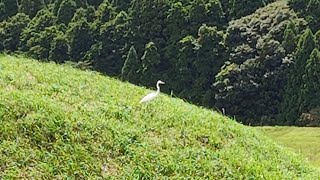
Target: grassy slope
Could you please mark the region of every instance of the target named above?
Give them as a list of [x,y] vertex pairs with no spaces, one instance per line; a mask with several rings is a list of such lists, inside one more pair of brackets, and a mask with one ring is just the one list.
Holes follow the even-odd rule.
[[320,144],[319,140],[320,134],[320,128],[304,127],[256,127],[261,130],[265,133],[265,134],[269,136],[273,139],[278,143],[286,146],[291,148],[298,153],[302,154],[303,155],[314,165],[318,167],[320,167]]
[[240,179],[252,177],[270,179],[295,179],[299,177],[315,179],[317,173],[294,154],[274,144],[251,128],[245,127],[215,112],[203,109],[163,95],[146,107],[137,103],[149,90],[102,76],[97,73],[80,71],[67,66],[56,65],[51,63],[41,63],[26,59],[9,56],[0,56],[0,179],[17,178],[44,178],[53,179],[69,177],[86,179],[106,176],[134,178],[149,177],[157,178],[208,177],[219,179],[227,178]]

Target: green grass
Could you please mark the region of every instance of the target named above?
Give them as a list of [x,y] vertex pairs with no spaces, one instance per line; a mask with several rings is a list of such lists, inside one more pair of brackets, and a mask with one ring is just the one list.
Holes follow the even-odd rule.
[[161,94],[155,101],[146,106],[137,103],[149,90],[100,75],[94,72],[77,70],[65,65],[58,65],[51,63],[42,63],[24,58],[2,55],[0,61],[0,179],[66,179],[97,179],[101,178],[122,179],[205,179],[317,179],[319,172],[306,163],[301,157],[284,148],[277,145],[252,128],[246,127],[213,111],[207,110]]
[[278,143],[282,145],[286,146],[290,148],[296,152],[303,155],[305,157],[314,165],[320,168],[320,140],[319,142],[320,134],[320,128],[306,127],[257,127],[258,129],[263,131],[266,135],[271,137],[273,139]]

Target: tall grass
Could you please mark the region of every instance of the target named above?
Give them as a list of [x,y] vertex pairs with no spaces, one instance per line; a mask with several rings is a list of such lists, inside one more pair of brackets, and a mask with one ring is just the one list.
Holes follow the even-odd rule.
[[58,65],[51,63],[42,63],[21,57],[2,55],[0,61],[0,179],[15,179],[19,178],[30,179],[97,179],[101,178],[122,179],[162,179],[166,178],[175,179],[296,179],[313,179],[318,178],[318,172],[312,168],[299,157],[287,150],[276,145],[271,141],[250,128],[245,127],[226,117],[216,112],[197,107],[178,99],[174,99],[162,94],[154,101],[147,105],[137,103],[149,90],[126,83],[88,71],[81,71],[65,65]]

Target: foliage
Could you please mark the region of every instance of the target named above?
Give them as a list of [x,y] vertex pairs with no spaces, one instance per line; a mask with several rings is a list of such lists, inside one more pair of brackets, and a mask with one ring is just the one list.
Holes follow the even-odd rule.
[[18,10],[18,5],[17,1],[7,0],[2,0],[0,3],[0,21],[2,21],[8,18],[17,14]]
[[54,0],[52,12],[55,16],[57,16],[59,9],[61,5],[61,3],[65,0],[56,0],[55,2]]
[[317,42],[317,47],[320,47],[320,30],[318,30],[315,34],[316,44]]
[[163,34],[164,32],[165,36],[170,38],[170,40],[169,40],[172,44],[176,43],[183,37],[184,37],[190,33],[188,30],[188,11],[186,7],[185,8],[181,2],[179,2],[171,4],[171,8],[168,10],[166,20],[165,18],[166,29],[165,27]]
[[288,54],[292,54],[295,50],[297,46],[297,32],[298,34],[295,24],[293,22],[289,22],[285,31],[284,32],[284,39],[282,43],[283,46]]
[[[111,76],[121,75],[121,70],[123,66],[124,62],[123,56],[124,58],[130,46],[129,45],[128,41],[131,37],[131,34],[129,30],[130,18],[126,12],[121,11],[115,18],[105,23],[99,22],[95,22],[95,26],[100,35],[96,37],[98,42],[93,46],[91,48],[89,52],[88,51],[89,57],[96,57],[90,60],[94,60],[93,65],[94,69],[99,70],[97,71],[103,72]],[[101,26],[98,25],[101,24]]]
[[77,9],[77,5],[74,0],[63,0],[57,12],[57,22],[58,24],[63,23],[67,25],[71,20],[73,18],[74,14],[75,13]]
[[276,1],[274,0],[247,0],[244,4],[244,1],[240,0],[221,0],[221,3],[228,20],[232,20],[240,18],[251,14],[256,10],[261,7],[263,7],[268,4]]
[[225,19],[223,11],[221,4],[219,0],[205,0],[207,1],[201,0],[195,0],[191,2],[191,7],[189,13],[189,18],[190,24],[192,28],[191,30],[191,34],[195,34],[197,31],[199,26],[203,24],[207,24],[210,26],[217,26],[220,30],[225,24]]
[[304,109],[301,109],[300,106],[303,105],[303,89],[304,84],[303,82],[303,78],[305,71],[307,61],[305,60],[309,59],[311,53],[316,47],[316,43],[315,38],[311,30],[307,29],[300,38],[297,47],[297,49],[295,53],[294,64],[291,69],[289,73],[289,78],[285,90],[284,99],[282,105],[282,113],[283,119],[289,122],[289,124],[294,124]]
[[[272,4],[263,9],[261,9],[252,15],[231,22],[227,30],[226,45],[229,49],[230,56],[225,64],[217,75],[214,87],[217,92],[215,96],[215,106],[221,109],[225,109],[225,112],[231,115],[235,115],[237,119],[247,124],[280,124],[281,122],[277,121],[277,116],[280,112],[280,104],[282,100],[282,95],[285,85],[288,62],[283,60],[288,55],[281,43],[283,40],[283,33],[287,25],[295,16],[288,10],[283,2],[278,2],[280,3]],[[266,23],[272,21],[272,24]],[[300,21],[296,19],[297,23]]]
[[313,31],[317,31],[320,27],[318,21],[319,23],[320,11],[320,1],[318,0],[310,0],[306,1],[300,0],[289,0],[288,5],[297,12],[299,16],[304,17],[307,21],[310,27]]
[[181,83],[177,84],[181,90],[181,94],[179,95],[189,100],[191,100],[197,103],[205,104],[204,101],[208,104],[215,98],[213,97],[207,97],[204,99],[206,91],[211,91],[210,87],[214,81],[214,77],[218,72],[225,61],[224,57],[225,57],[224,53],[225,49],[224,44],[222,44],[224,34],[222,32],[218,31],[216,27],[210,27],[206,25],[202,25],[199,29],[198,34],[199,37],[196,39],[190,36],[188,36],[180,41],[181,48],[180,46],[179,60],[176,67],[179,74],[178,78]]
[[166,45],[167,36],[163,33],[165,33],[167,11],[170,9],[170,4],[166,1],[156,1],[152,2],[147,0],[135,0],[133,3],[131,13],[132,19],[132,23],[131,30],[134,32],[132,42],[140,42],[135,45],[137,52],[143,52],[146,44],[150,42],[154,42],[158,47],[165,47]]
[[73,61],[79,61],[83,59],[85,55],[85,54],[90,48],[93,43],[94,43],[91,28],[89,24],[86,19],[83,18],[78,21],[74,22],[73,22],[69,24],[69,28],[66,33],[69,40],[69,53]]
[[47,59],[49,56],[49,52],[51,47],[51,43],[57,34],[60,33],[59,28],[58,30],[56,26],[52,26],[46,28],[37,35],[39,36],[34,36],[37,38],[32,37],[28,42],[28,44],[30,47],[29,52],[32,57],[39,59]]
[[7,20],[1,23],[0,24],[0,29],[1,29],[0,33],[1,43],[0,48],[5,50],[12,51],[16,51],[18,48],[20,41],[19,37],[24,29],[30,21],[29,17],[26,15],[22,13],[19,13],[11,17]]
[[31,18],[35,17],[38,12],[39,11],[43,8],[45,7],[43,3],[45,1],[41,0],[21,0],[21,3],[19,5],[19,12],[29,15],[30,19]]
[[93,7],[98,7],[104,0],[87,0],[87,3],[90,5],[95,6]]
[[142,83],[147,85],[150,86],[154,84],[153,82],[156,82],[158,78],[158,66],[161,62],[160,55],[156,46],[153,42],[150,42],[146,45],[143,56],[141,58],[141,68],[140,70],[143,75],[140,80]]
[[9,56],[1,56],[0,61],[1,70],[0,75],[0,157],[1,167],[0,176],[5,179],[59,179],[63,178],[86,179],[191,179],[195,178],[206,179],[243,179],[247,178],[258,179],[262,177],[266,179],[316,179],[319,174],[317,170],[306,164],[302,158],[279,146],[257,132],[215,112],[194,106],[177,99],[162,95],[147,108],[136,103],[148,90],[101,75],[95,72],[77,70],[65,65],[57,65],[53,63],[41,63],[31,60]]
[[85,9],[86,8],[78,8],[72,18],[71,21],[72,22],[80,21],[83,17],[84,18],[89,22],[91,23],[92,22],[95,20],[95,10],[93,6],[89,6]]
[[127,11],[131,4],[132,0],[113,0],[112,2],[113,6],[117,8],[117,10],[122,11]]
[[67,39],[64,35],[63,33],[59,33],[61,34],[57,34],[57,36],[53,38],[53,39],[50,45],[49,59],[52,60],[53,60],[59,63],[63,62],[70,59],[70,58],[69,54],[68,49],[70,49]]
[[[45,28],[52,27],[54,24],[56,20],[56,18],[54,15],[54,14],[47,10],[43,9],[44,10],[40,10],[37,14],[28,24],[26,28],[24,28],[22,34],[21,32],[20,41],[21,41],[20,46],[21,46],[20,49],[24,51],[28,51],[29,49],[33,47],[32,41],[33,42],[38,41],[37,39],[40,35],[45,29]],[[37,45],[39,44],[35,44],[35,46]]]
[[176,68],[177,73],[177,77],[171,77],[174,78],[176,83],[175,83],[173,87],[178,93],[179,91],[179,96],[180,96],[189,100],[192,98],[188,95],[191,93],[187,91],[191,89],[190,86],[192,83],[193,79],[193,75],[196,74],[195,67],[194,69],[193,63],[193,59],[194,49],[197,45],[196,43],[196,39],[192,36],[187,36],[183,38],[183,39],[179,41],[179,47],[180,45],[178,57],[175,68]]
[[301,96],[302,101],[299,108],[301,112],[306,112],[310,111],[310,110],[320,106],[320,98],[319,100],[320,94],[320,88],[319,84],[320,76],[320,54],[319,50],[316,48],[311,52],[309,60],[307,60],[303,76],[302,75],[303,82]]
[[112,5],[108,0],[104,0],[103,3],[100,4],[96,12],[96,17],[97,15],[98,22],[102,24],[107,22],[115,17],[116,13],[115,15],[115,9]]
[[137,84],[139,81],[140,83],[140,73],[139,69],[140,69],[141,62],[138,57],[137,53],[133,45],[130,48],[126,59],[121,72],[121,79],[129,81],[129,82]]

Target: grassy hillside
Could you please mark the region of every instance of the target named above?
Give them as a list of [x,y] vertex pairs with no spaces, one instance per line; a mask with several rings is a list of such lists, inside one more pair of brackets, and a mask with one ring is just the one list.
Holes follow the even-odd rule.
[[102,76],[94,72],[85,72],[66,66],[57,65],[50,63],[40,63],[32,60],[2,55],[0,61],[0,179],[20,178],[51,179],[61,179],[67,177],[81,179],[93,179],[110,176],[116,179],[123,177],[130,178],[171,178],[175,179],[191,177],[195,178],[226,179],[296,179],[300,178],[309,179],[315,179],[318,173],[294,154],[274,144],[251,128],[245,127],[215,112],[196,107],[179,100],[162,95],[148,106],[137,103],[149,90]]
[[263,131],[267,136],[269,136],[278,143],[286,146],[291,148],[296,152],[301,154],[307,158],[314,165],[320,168],[320,145],[319,140],[320,134],[320,130],[319,128],[309,127],[257,127],[258,129]]

